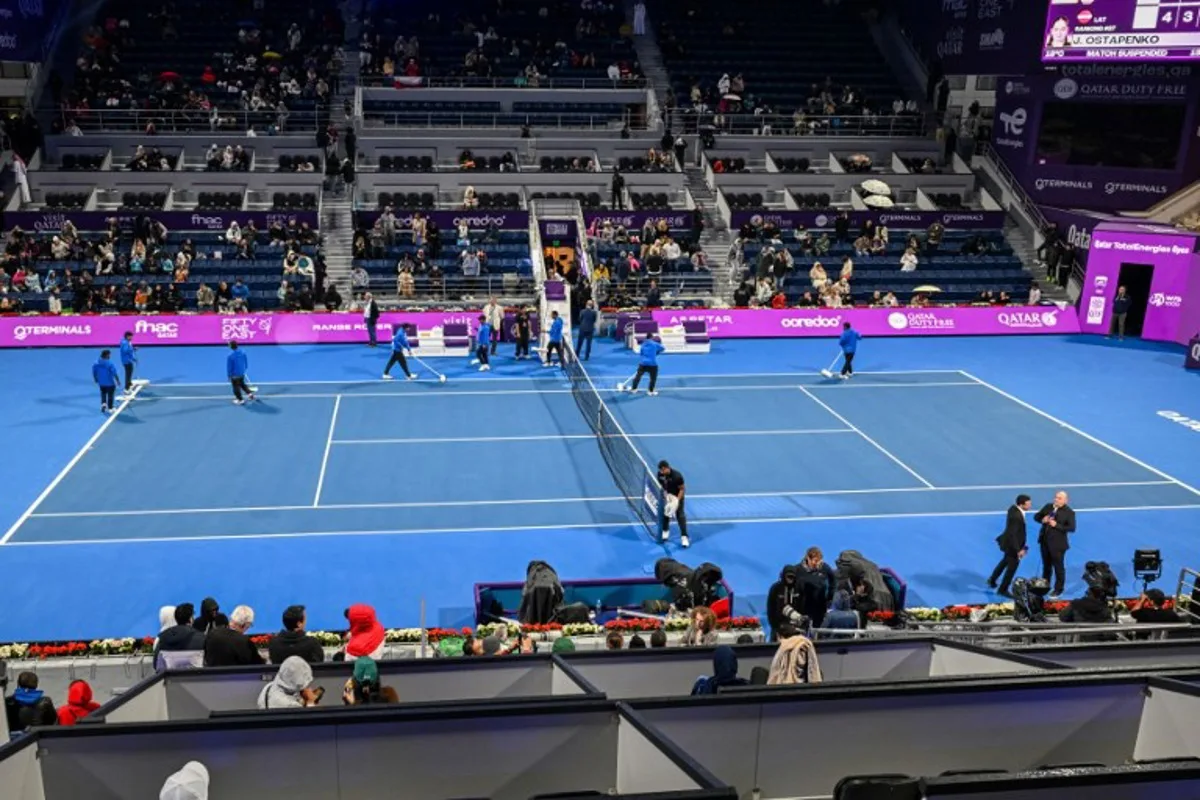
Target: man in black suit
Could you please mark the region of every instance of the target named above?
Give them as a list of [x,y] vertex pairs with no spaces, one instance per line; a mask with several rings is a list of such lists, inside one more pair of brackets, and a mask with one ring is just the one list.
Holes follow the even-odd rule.
[[[1010,586],[1018,568],[1020,560],[1027,554],[1027,525],[1025,514],[1031,507],[1031,498],[1025,494],[1020,494],[1007,512],[1005,529],[996,539],[1003,556],[988,580],[988,588],[997,589],[998,594],[1004,597],[1011,597]],[[996,583],[1000,581],[998,590]]]
[[1063,593],[1065,586],[1065,555],[1070,546],[1068,536],[1076,530],[1076,518],[1074,510],[1068,505],[1068,494],[1060,490],[1055,496],[1053,502],[1045,505],[1035,515],[1035,521],[1041,524],[1039,539],[1042,563],[1042,577],[1048,581],[1054,574],[1054,586],[1050,598],[1057,599]]

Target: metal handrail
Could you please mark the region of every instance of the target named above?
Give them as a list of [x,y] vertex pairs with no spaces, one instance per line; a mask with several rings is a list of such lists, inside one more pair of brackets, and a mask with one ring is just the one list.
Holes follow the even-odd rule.
[[1039,229],[1039,231],[1047,228],[1049,224],[1036,203],[1024,190],[1004,161],[989,142],[981,143],[980,155],[989,160],[1005,184],[1006,188]]
[[[73,120],[85,134],[92,131],[127,130],[142,131],[148,123],[153,122],[159,134],[170,133],[218,133],[228,135],[243,133],[252,125],[263,127],[274,124],[277,115],[271,108],[257,111],[217,109],[220,120],[232,120],[234,125],[223,125],[212,122],[212,111],[197,109],[139,109],[105,108],[79,109],[63,108],[60,113],[64,125]],[[284,133],[315,132],[322,110],[290,110],[286,118]]]
[[1113,637],[1125,641],[1136,639],[1140,641],[1165,639],[1169,633],[1191,628],[1186,623],[1168,624],[1114,624],[1074,623],[1069,625],[1044,623],[1012,623],[1007,629],[995,628],[988,630],[979,629],[988,623],[964,623],[958,628],[937,628],[923,624],[919,628],[815,629],[811,632],[813,639],[926,639],[931,637],[954,640],[967,640],[990,647],[1004,648],[1019,644],[1070,644],[1092,640],[1096,636]]
[[632,115],[626,111],[618,115],[563,111],[559,112],[504,112],[470,111],[464,112],[442,111],[374,111],[367,107],[363,114],[363,128],[442,128],[465,129],[504,129],[515,130],[526,124],[534,128],[553,128],[617,131],[623,125],[632,123]]
[[1176,610],[1181,612],[1194,622],[1200,621],[1200,610],[1193,610],[1193,608],[1200,609],[1200,602],[1194,599],[1197,588],[1200,588],[1200,572],[1189,568],[1182,568],[1180,573],[1175,593],[1176,603]]
[[797,129],[795,117],[789,114],[769,114],[737,113],[716,114],[710,111],[701,115],[687,109],[676,109],[673,113],[675,121],[682,123],[686,131],[693,132],[698,123],[701,127],[713,126],[717,132],[727,135],[733,133],[761,134],[766,124],[770,126],[769,136],[792,137],[851,137],[862,136],[925,137],[930,118],[928,114],[884,115],[805,115],[803,129]]
[[[547,89],[641,89],[647,87],[647,79],[642,76],[626,79],[612,80],[606,77],[544,77],[539,79],[537,87],[518,83],[516,77],[436,76],[420,78],[420,84],[414,84],[411,88],[502,88],[535,91]],[[361,75],[359,81],[361,86],[369,88],[391,88],[396,84],[396,78],[379,75]]]

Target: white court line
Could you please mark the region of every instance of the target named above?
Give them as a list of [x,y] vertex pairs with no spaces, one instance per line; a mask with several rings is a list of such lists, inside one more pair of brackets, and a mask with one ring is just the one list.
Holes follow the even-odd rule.
[[855,432],[848,428],[831,429],[763,430],[749,430],[670,432],[631,434],[611,434],[601,437],[591,434],[545,435],[489,437],[388,438],[368,439],[334,440],[335,445],[436,444],[447,443],[484,443],[530,441],[589,440],[600,438],[622,439],[626,436],[631,439],[650,438],[709,437],[735,436],[851,434]]
[[985,381],[968,372],[959,370],[960,374],[975,381],[996,393],[1021,406],[1047,419],[1101,447],[1178,486],[1200,497],[1200,490],[1166,473],[1098,438],[1085,432],[1080,429]]
[[[572,389],[521,389],[517,390],[453,390],[424,393],[406,392],[361,392],[341,394],[324,393],[270,394],[260,393],[256,396],[261,400],[317,399],[343,396],[351,399],[384,397],[403,399],[423,399],[453,396],[499,396],[571,394]],[[667,393],[686,392],[786,391],[794,391],[796,385],[779,383],[720,386],[701,386],[687,387],[659,386],[658,391]],[[980,386],[978,382],[968,381],[954,382],[941,382],[881,384],[837,384],[826,386],[809,386],[800,388],[842,390],[850,388],[867,389],[919,388],[957,386]],[[141,401],[185,401],[208,402],[228,399],[223,396],[191,395],[150,395],[140,398]],[[597,387],[597,392],[609,394],[622,394],[616,387]]]
[[133,392],[123,397],[117,408],[109,414],[107,418],[89,439],[48,485],[43,490],[34,501],[0,539],[0,545],[6,545],[22,525],[33,515],[35,511],[95,444],[121,413],[126,409],[141,390],[145,384],[134,386]]
[[[308,505],[129,510],[60,512],[33,513],[32,518],[69,518],[166,516],[200,514],[227,514],[261,512],[368,510],[383,509],[563,504],[625,502],[624,496],[579,498],[563,498],[373,503],[359,504],[326,504],[316,508]],[[1142,481],[1138,482],[1118,482],[952,486],[923,486],[862,489],[813,490],[784,492],[720,493],[692,493],[687,496],[693,499],[739,499],[830,496],[911,493],[985,491],[1012,491],[1044,489],[1104,488],[1176,485],[1171,481]]]
[[[679,374],[665,375],[660,379],[711,378],[715,379],[757,377],[770,377],[793,378],[799,376],[819,376],[817,372],[798,371],[792,372],[735,373],[731,374]],[[364,379],[291,381],[257,381],[258,386],[352,385],[364,385],[380,383],[379,379]],[[959,370],[939,370],[856,371],[855,375],[921,375],[960,374]],[[453,380],[497,382],[512,382],[536,380],[539,375],[551,376],[545,373],[531,373],[527,376],[457,377]],[[173,382],[156,384],[163,387],[219,387],[228,388],[228,382]],[[426,379],[418,379],[413,383],[437,383],[437,381]]]
[[[175,537],[160,537],[14,542],[8,542],[7,546],[26,547],[166,543],[241,540],[300,539],[308,538],[467,533],[629,528],[638,527],[636,523],[628,522],[474,528],[456,528],[393,530],[363,530],[217,535],[206,534]],[[920,512],[796,517],[689,520],[689,527],[703,526],[746,525],[810,522],[945,517],[970,517],[997,516],[996,510],[978,511],[924,513]],[[1200,503],[1188,505],[1082,508],[1075,508],[1076,513],[1105,513],[1200,509]]]
[[843,416],[813,394],[807,387],[799,386],[799,390],[837,419],[843,424],[857,433],[867,442],[927,487],[932,489],[936,487],[922,476],[877,442]]
[[328,433],[323,455],[316,489],[312,505],[314,508],[319,506],[330,453],[334,440],[334,435],[340,407],[341,395],[337,395],[334,402]]

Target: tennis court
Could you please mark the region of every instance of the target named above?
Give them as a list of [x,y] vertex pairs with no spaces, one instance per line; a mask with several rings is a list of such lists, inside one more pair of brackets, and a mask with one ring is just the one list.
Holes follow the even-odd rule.
[[[598,562],[593,572],[578,564],[568,574],[637,574],[663,552],[632,513],[562,372],[509,366],[482,377],[455,364],[449,383],[351,380],[260,381],[262,403],[233,407],[226,383],[155,381],[105,424],[3,537],[4,553],[119,547],[139,562],[165,547],[253,542],[299,547],[309,558],[357,547],[376,554],[405,539],[420,541],[421,555],[443,564],[437,550],[473,559],[521,541],[515,560],[588,550]],[[953,553],[958,530],[982,541],[1019,490],[1044,501],[1058,488],[1069,490],[1073,506],[1089,515],[1200,510],[1200,491],[1158,467],[1092,436],[970,372],[957,369],[884,369],[864,372],[845,384],[805,370],[690,374],[691,364],[713,369],[720,360],[672,359],[654,398],[615,391],[627,360],[597,364],[595,386],[619,426],[605,432],[622,468],[645,474],[627,442],[651,465],[666,458],[686,475],[693,547],[684,560],[713,560],[730,569],[741,542],[764,541],[750,530],[774,531],[796,556],[810,537],[830,550],[868,546],[843,535],[852,523],[870,523],[878,533],[905,522],[921,523]],[[762,593],[772,576],[767,572],[743,592]],[[970,542],[972,556],[992,560],[979,540]],[[872,551],[878,561],[899,563],[891,551]],[[470,580],[497,577],[481,566]],[[626,552],[617,560],[605,541]]]

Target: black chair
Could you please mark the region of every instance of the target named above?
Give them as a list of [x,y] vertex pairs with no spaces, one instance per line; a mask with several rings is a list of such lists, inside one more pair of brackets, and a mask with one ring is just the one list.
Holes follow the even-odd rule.
[[131,208],[136,206],[136,194],[130,191],[127,191],[122,194],[122,205]]
[[418,162],[418,170],[424,172],[434,172],[434,162],[433,157],[427,155],[425,156],[421,156]]
[[78,158],[73,154],[64,154],[62,158],[62,169],[67,170],[74,170],[78,168]]
[[383,191],[378,193],[378,204],[380,208],[384,208],[393,204],[392,194],[389,192]]
[[381,172],[391,172],[393,168],[393,164],[392,157],[388,155],[380,156],[378,165]]
[[280,155],[278,159],[278,167],[279,171],[293,171],[294,166],[292,158],[290,155]]
[[922,796],[919,780],[905,775],[887,774],[885,775],[850,776],[838,781],[833,794],[834,800],[921,800]]

